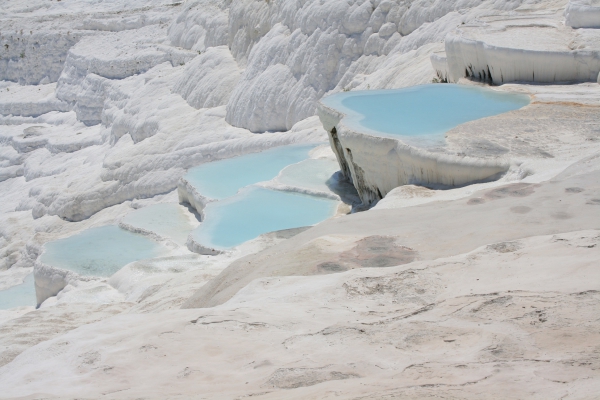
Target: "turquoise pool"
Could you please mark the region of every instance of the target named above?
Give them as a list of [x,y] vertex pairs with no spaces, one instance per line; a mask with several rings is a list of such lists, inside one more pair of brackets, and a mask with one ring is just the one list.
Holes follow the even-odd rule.
[[44,251],[40,258],[40,262],[56,267],[73,271],[81,275],[104,276],[112,275],[125,265],[133,261],[160,256],[169,252],[165,247],[141,235],[124,230],[112,225],[88,229],[75,235],[62,239],[46,243],[44,247]]
[[203,196],[214,199],[223,199],[234,195],[242,188],[255,183],[272,179],[286,166],[299,162],[308,158],[308,152],[317,145],[300,145],[284,146],[260,152],[204,164],[190,169],[184,177]]
[[237,195],[221,201],[210,203],[205,210],[206,218],[192,234],[195,240],[205,246],[220,249],[229,248],[255,238],[264,233],[316,224],[334,215],[338,202],[327,199],[295,193],[271,190],[253,186],[243,190]]
[[530,100],[528,95],[495,91],[487,88],[450,84],[430,84],[399,89],[389,90],[359,91],[334,94],[321,100],[323,104],[345,113],[344,124],[353,129],[377,135],[408,138],[425,137],[432,139],[443,139],[444,133],[462,123],[507,112],[521,108],[529,104]]
[[20,285],[13,286],[5,290],[0,291],[0,309],[7,309],[24,306],[36,306],[36,299],[33,274],[29,274]]

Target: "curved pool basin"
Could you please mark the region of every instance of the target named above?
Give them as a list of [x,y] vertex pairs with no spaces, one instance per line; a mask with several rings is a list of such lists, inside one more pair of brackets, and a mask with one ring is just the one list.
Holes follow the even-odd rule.
[[530,100],[528,95],[498,91],[481,87],[452,84],[430,84],[399,89],[387,90],[359,91],[338,93],[324,98],[320,101],[324,105],[344,113],[343,123],[351,129],[375,135],[409,139],[420,138],[443,139],[444,133],[465,122],[500,114],[521,108],[529,104]]
[[241,188],[263,181],[267,181],[277,176],[280,171],[288,165],[297,163],[308,158],[310,151],[318,144],[282,146],[264,151],[207,163],[190,169],[184,177],[202,196],[213,199],[222,199],[235,195]]
[[127,264],[134,261],[161,256],[167,253],[168,249],[158,243],[139,234],[133,233],[112,225],[88,229],[73,236],[46,243],[44,247],[44,251],[40,257],[42,263],[55,267],[75,272],[81,275],[102,276],[110,276]]
[[169,239],[180,245],[185,245],[189,234],[197,225],[193,218],[192,214],[179,204],[171,203],[160,203],[141,208],[131,212],[122,219],[122,223],[133,228],[137,228],[157,234],[161,237]]
[[192,233],[194,240],[204,246],[217,249],[225,249],[233,247],[255,238],[262,234],[279,230],[301,227],[316,224],[334,215],[337,208],[338,202],[333,200],[296,193],[279,191],[253,186],[243,190],[235,196],[216,202],[210,203],[206,208],[206,219]]

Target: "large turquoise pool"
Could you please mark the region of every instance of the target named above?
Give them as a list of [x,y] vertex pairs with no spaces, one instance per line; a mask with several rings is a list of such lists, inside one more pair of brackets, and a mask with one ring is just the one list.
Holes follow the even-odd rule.
[[249,154],[237,157],[204,164],[190,169],[184,177],[203,196],[214,199],[221,199],[235,195],[240,189],[249,185],[274,178],[284,167],[307,159],[309,151],[317,145],[299,145],[283,146],[257,153]]
[[409,138],[426,137],[433,139],[442,139],[445,132],[463,123],[474,120],[499,114],[524,107],[531,101],[528,95],[496,91],[487,88],[450,84],[430,84],[399,89],[389,90],[359,91],[339,93],[327,97],[321,100],[323,104],[345,113],[344,124],[353,129],[378,135]]
[[205,210],[206,218],[192,234],[195,240],[203,245],[219,249],[224,249],[232,247],[257,237],[264,233],[316,224],[334,215],[338,203],[332,200],[295,193],[278,191],[252,186],[243,190],[235,196],[216,202],[210,203]]
[[63,269],[71,270],[81,275],[110,276],[128,263],[143,259],[157,257],[167,253],[167,248],[141,235],[124,230],[112,225],[92,228],[75,235],[62,239],[46,243],[40,261],[46,264]]

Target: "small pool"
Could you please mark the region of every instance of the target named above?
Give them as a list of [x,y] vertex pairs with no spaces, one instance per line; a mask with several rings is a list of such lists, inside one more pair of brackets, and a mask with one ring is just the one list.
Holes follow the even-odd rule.
[[314,148],[316,144],[310,145],[300,145],[284,146],[260,152],[204,164],[190,169],[184,177],[203,196],[214,199],[221,199],[235,195],[242,188],[258,182],[272,180],[282,169],[288,165],[296,163],[308,158],[309,151]]
[[194,216],[182,206],[174,203],[165,203],[163,204],[157,204],[149,206],[133,211],[125,216],[122,221],[123,223],[152,232],[162,237],[168,238],[181,245],[185,245],[188,236],[198,223],[193,223]]
[[277,182],[285,185],[323,192],[329,192],[330,190],[327,183],[335,172],[339,171],[339,166],[337,161],[326,159],[308,159],[295,164],[290,165],[283,169],[277,178]]
[[205,210],[206,218],[198,228],[192,232],[193,237],[200,244],[214,248],[223,249],[229,248],[255,238],[264,233],[316,224],[334,215],[337,207],[337,201],[295,193],[278,191],[253,186],[245,189],[237,195],[221,201],[210,203]]
[[28,274],[21,285],[13,286],[4,290],[0,291],[0,309],[9,309],[24,306],[36,306],[36,299],[33,274]]
[[156,242],[139,234],[133,233],[111,225],[96,228],[92,228],[67,238],[46,243],[40,261],[46,264],[59,268],[70,270],[82,275],[103,276],[110,276],[127,264],[134,261],[161,256],[167,253],[168,249]]
[[345,113],[344,123],[350,128],[382,136],[402,137],[406,138],[427,137],[431,139],[443,139],[444,133],[462,123],[507,112],[521,108],[529,104],[530,100],[528,95],[495,91],[487,88],[450,84],[431,84],[399,89],[346,92],[332,95],[320,100],[323,104]]

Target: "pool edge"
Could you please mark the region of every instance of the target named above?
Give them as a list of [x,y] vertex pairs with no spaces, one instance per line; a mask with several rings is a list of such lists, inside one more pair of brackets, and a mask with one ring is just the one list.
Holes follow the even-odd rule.
[[496,180],[510,169],[510,163],[506,161],[488,160],[471,157],[463,157],[440,153],[434,153],[424,149],[412,146],[397,138],[377,136],[364,132],[360,132],[344,124],[345,113],[319,101],[317,105],[317,114],[324,128],[328,133],[330,145],[338,161],[342,174],[353,182],[364,205],[375,204],[394,188],[408,184],[415,184],[431,187],[458,187],[476,183]]

